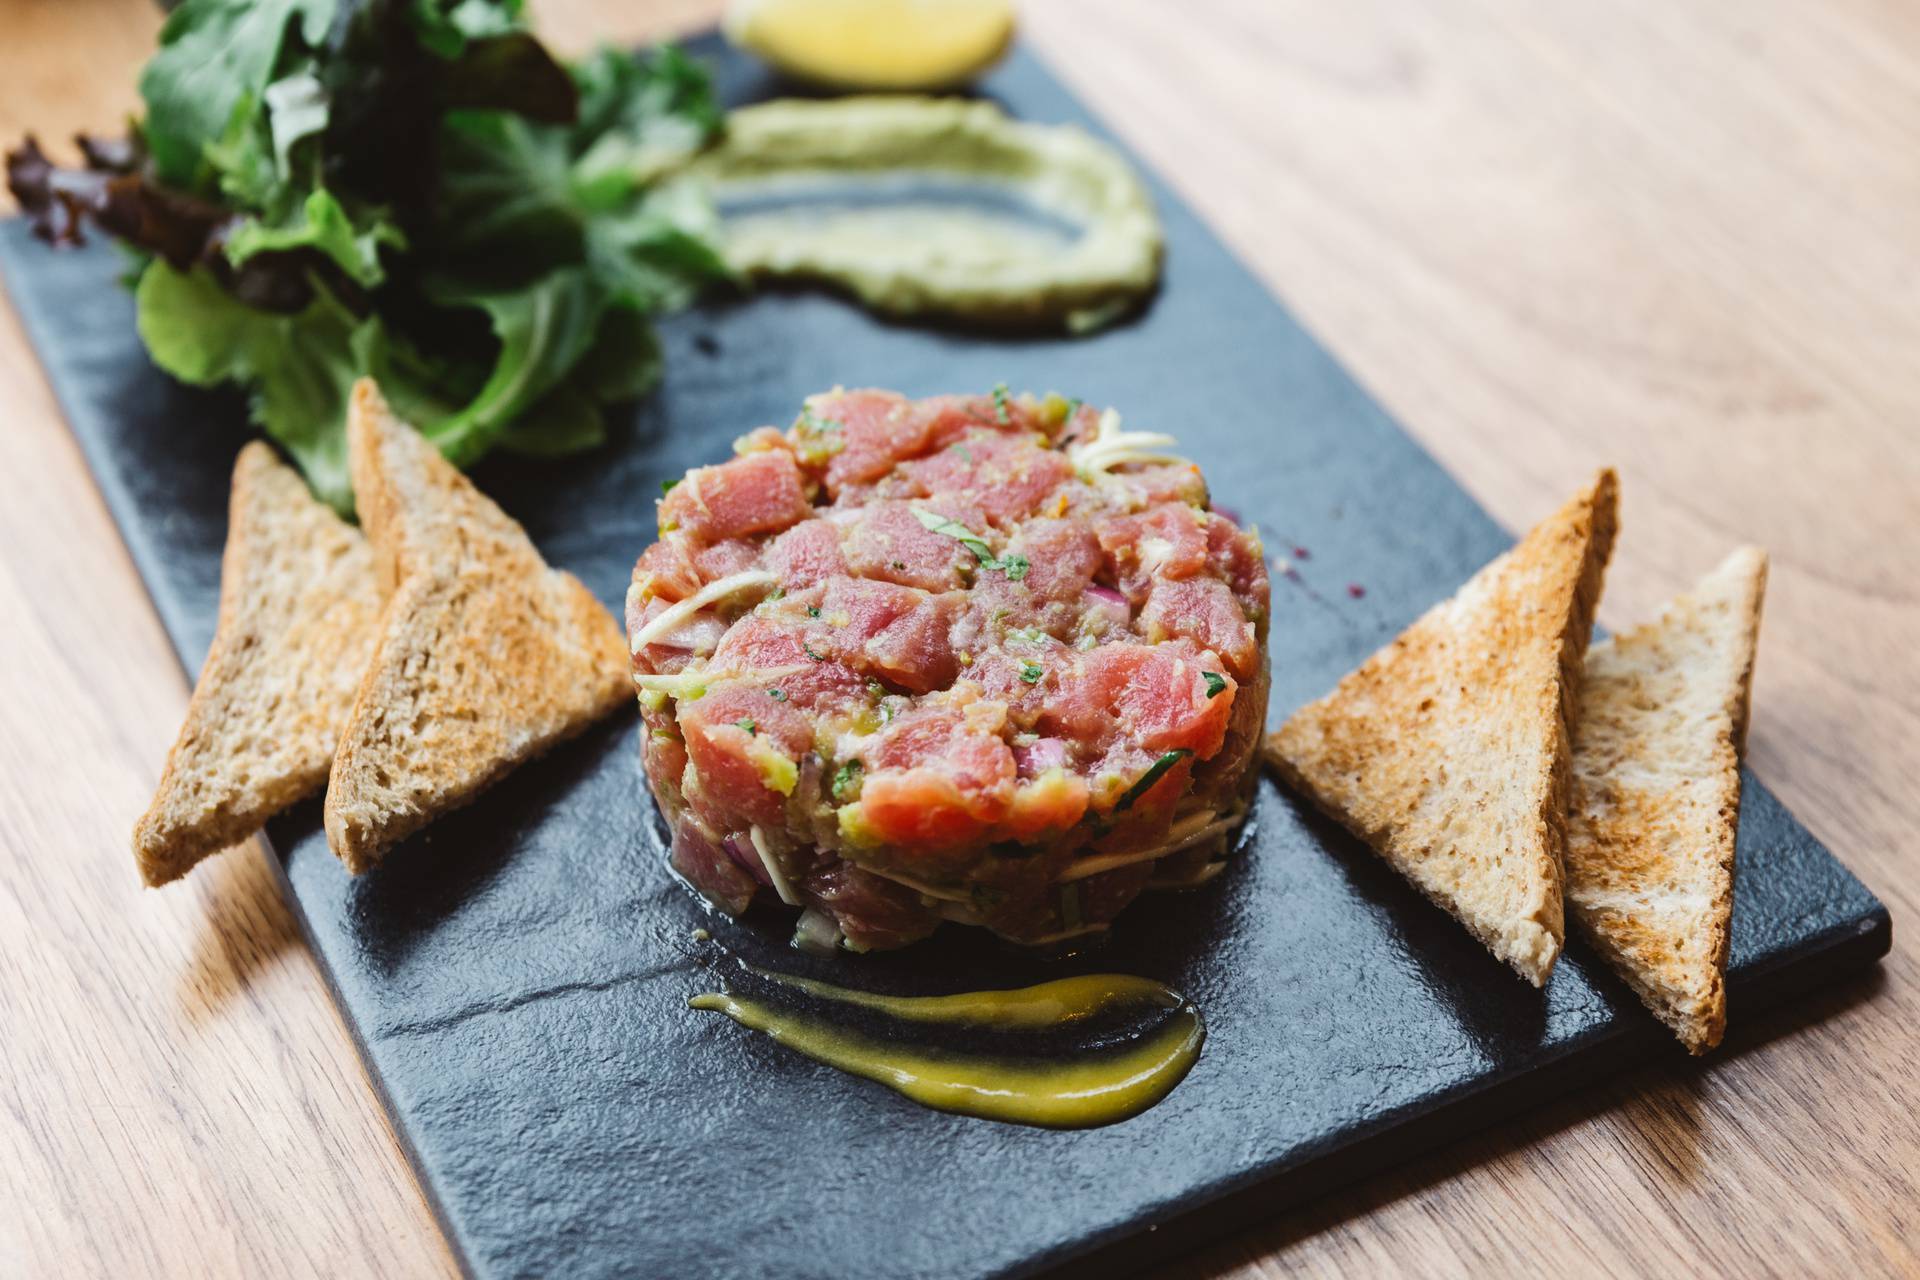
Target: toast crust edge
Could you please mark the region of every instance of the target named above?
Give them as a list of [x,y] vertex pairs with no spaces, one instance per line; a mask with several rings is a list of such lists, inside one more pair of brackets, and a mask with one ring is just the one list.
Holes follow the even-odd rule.
[[[451,811],[469,804],[512,770],[581,733],[631,700],[629,657],[622,630],[609,611],[575,575],[550,566],[527,544],[540,570],[562,584],[566,606],[565,631],[604,651],[600,687],[558,730],[535,739],[465,779],[432,805],[380,823],[363,821],[348,810],[363,747],[352,729],[374,710],[381,693],[384,657],[394,633],[424,603],[419,596],[431,590],[436,571],[405,534],[402,501],[379,462],[376,434],[387,421],[399,430],[414,431],[394,415],[372,379],[363,379],[354,386],[349,409],[349,464],[362,521],[373,547],[387,599],[378,624],[378,642],[356,690],[353,708],[331,764],[322,821],[330,846],[351,874],[360,875],[376,866],[392,846]],[[476,489],[471,492],[499,522],[524,540],[524,530]],[[461,487],[472,482],[453,472]]]
[[1730,949],[1732,901],[1737,877],[1736,847],[1744,781],[1741,770],[1751,712],[1751,690],[1770,564],[1764,550],[1745,545],[1729,555],[1719,566],[1663,608],[1661,617],[1616,639],[1659,629],[1667,620],[1668,611],[1698,600],[1702,592],[1725,574],[1736,582],[1737,601],[1733,632],[1739,647],[1731,686],[1722,712],[1728,716],[1730,756],[1722,762],[1723,774],[1715,779],[1725,788],[1713,833],[1713,865],[1718,881],[1708,912],[1708,978],[1695,1008],[1681,1007],[1672,982],[1658,983],[1632,964],[1575,901],[1569,913],[1579,931],[1656,1018],[1671,1029],[1690,1054],[1699,1056],[1718,1046],[1724,1037],[1727,1017],[1725,975]]
[[[1553,710],[1545,785],[1532,804],[1532,827],[1538,839],[1531,866],[1545,893],[1531,915],[1505,922],[1530,933],[1530,945],[1509,947],[1493,930],[1479,928],[1455,907],[1408,877],[1416,889],[1459,922],[1496,956],[1537,987],[1545,984],[1565,944],[1564,873],[1566,801],[1571,789],[1571,737],[1579,706],[1579,684],[1587,642],[1618,527],[1618,474],[1606,467],[1581,491],[1523,536],[1515,550],[1572,516],[1562,535],[1585,539],[1565,615],[1553,622],[1558,634],[1555,673],[1557,693]],[[1343,695],[1370,681],[1403,641],[1458,598],[1459,591],[1427,612],[1340,681],[1331,692],[1299,709],[1263,743],[1263,759],[1286,783],[1361,840],[1395,870],[1405,872],[1382,847],[1390,828],[1371,829],[1344,805],[1315,785],[1290,757],[1290,738],[1303,733],[1316,712],[1339,704]],[[1512,550],[1480,569],[1461,591],[1513,554]]]
[[203,809],[186,822],[169,821],[168,807],[179,800],[197,737],[240,669],[244,650],[252,646],[255,634],[246,626],[251,607],[252,575],[269,532],[254,515],[257,490],[287,468],[269,444],[253,439],[237,454],[229,488],[229,528],[221,559],[221,580],[214,637],[175,739],[169,749],[152,800],[135,825],[131,842],[138,870],[146,886],[159,887],[182,877],[201,861],[256,834],[271,816],[318,791],[328,778],[330,757],[272,782],[251,788],[236,806]]

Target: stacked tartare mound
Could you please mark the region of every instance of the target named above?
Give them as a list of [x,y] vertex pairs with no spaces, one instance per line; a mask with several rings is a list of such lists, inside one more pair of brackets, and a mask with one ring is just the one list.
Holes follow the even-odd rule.
[[807,947],[893,948],[929,935],[943,920],[984,926],[1021,943],[1047,943],[1101,930],[1145,887],[1198,885],[1215,872],[1249,800],[1267,700],[1268,581],[1258,536],[1212,508],[1199,469],[1169,453],[1170,437],[1121,429],[1118,416],[1051,395],[1039,400],[996,392],[912,401],[888,391],[837,391],[811,397],[790,429],[761,428],[739,440],[733,461],[691,471],[659,500],[660,538],[637,561],[626,616],[642,708],[644,769],[670,830],[672,865],[715,905],[736,914],[763,890],[802,910],[796,940]]

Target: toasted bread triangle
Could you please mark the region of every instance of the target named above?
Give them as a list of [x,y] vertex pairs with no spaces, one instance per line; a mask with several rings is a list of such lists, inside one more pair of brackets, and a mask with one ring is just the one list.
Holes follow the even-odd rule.
[[1355,833],[1437,904],[1457,916],[1492,952],[1536,985],[1544,985],[1563,946],[1562,858],[1570,725],[1576,716],[1580,668],[1616,527],[1616,478],[1610,469],[1522,540],[1341,681],[1330,694],[1296,712],[1267,742],[1266,757],[1280,774]]
[[255,833],[273,813],[315,791],[324,782],[374,638],[381,603],[371,550],[360,533],[311,496],[304,481],[262,441],[244,446],[234,467],[216,634],[154,798],[135,828],[133,846],[145,882],[156,886],[182,876],[200,860]]
[[612,616],[576,577],[548,567],[522,528],[445,461],[431,443],[393,416],[373,383],[363,380],[354,390],[349,412],[349,452],[356,502],[390,596],[380,622],[380,635],[333,763],[324,815],[329,844],[356,875],[373,866],[391,845],[448,810],[466,803],[503,774],[628,702],[631,696],[628,649]]
[[1575,730],[1565,869],[1569,912],[1586,937],[1692,1053],[1718,1045],[1724,1031],[1726,1006],[1724,986],[1741,784],[1739,769],[1767,568],[1765,553],[1751,547],[1738,550],[1687,594],[1672,601],[1655,622],[1593,645],[1586,658],[1582,713]]

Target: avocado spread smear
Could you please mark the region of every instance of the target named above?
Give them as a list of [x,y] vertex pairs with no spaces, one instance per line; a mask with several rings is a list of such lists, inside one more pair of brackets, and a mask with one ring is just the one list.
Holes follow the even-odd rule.
[[1157,282],[1163,247],[1158,217],[1140,178],[1117,152],[1077,128],[1016,122],[991,103],[944,98],[873,96],[824,101],[780,100],[731,112],[724,141],[691,165],[721,207],[723,253],[732,268],[752,278],[820,281],[844,288],[876,311],[903,317],[943,316],[991,324],[1061,327],[1080,333],[1108,324],[1150,294]]

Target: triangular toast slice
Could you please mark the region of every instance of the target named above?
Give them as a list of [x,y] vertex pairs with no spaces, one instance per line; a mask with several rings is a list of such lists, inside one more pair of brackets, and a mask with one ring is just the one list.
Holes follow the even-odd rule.
[[1581,717],[1575,727],[1566,863],[1568,910],[1589,941],[1694,1054],[1718,1045],[1725,1027],[1724,978],[1732,901],[1735,843],[1741,793],[1740,772],[1767,563],[1764,552],[1750,546],[1737,551],[1652,623],[1593,645],[1587,654]]
[[373,658],[367,667],[332,768],[324,815],[329,844],[355,875],[373,866],[392,844],[478,793],[513,768],[631,701],[629,654],[617,622],[578,579],[548,567],[521,526],[475,488],[430,442],[393,416],[373,383],[363,379],[354,389],[349,411],[349,457],[357,507],[390,594]]
[[182,876],[202,859],[255,833],[269,816],[318,789],[324,782],[374,639],[381,602],[371,550],[363,536],[310,494],[304,480],[261,441],[244,446],[234,466],[216,633],[152,803],[135,827],[133,847],[142,878],[155,887]]
[[1280,774],[1358,836],[1437,904],[1452,913],[1494,953],[1537,986],[1545,983],[1563,946],[1562,856],[1571,723],[1576,719],[1580,669],[1616,528],[1617,477],[1608,469],[1551,517],[1341,681],[1330,694],[1296,712],[1266,743],[1267,760]]

